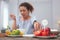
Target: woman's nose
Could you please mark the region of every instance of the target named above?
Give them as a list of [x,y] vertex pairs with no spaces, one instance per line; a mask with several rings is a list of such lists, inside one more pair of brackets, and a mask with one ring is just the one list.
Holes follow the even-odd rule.
[[21,13],[24,14],[23,10]]

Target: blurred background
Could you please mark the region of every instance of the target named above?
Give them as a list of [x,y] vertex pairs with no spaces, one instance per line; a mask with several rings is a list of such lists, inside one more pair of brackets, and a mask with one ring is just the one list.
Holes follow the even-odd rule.
[[59,20],[60,22],[60,0],[0,0],[0,30],[6,28],[8,24],[11,28],[12,22],[9,18],[9,14],[12,13],[16,15],[17,18],[19,14],[19,8],[18,7],[20,3],[24,2],[28,2],[32,4],[34,8],[34,13],[33,11],[32,16],[35,16],[37,19],[38,22],[39,20],[40,24],[43,19],[47,19],[49,23],[48,26],[53,29],[53,28],[58,29],[59,29],[58,22]]

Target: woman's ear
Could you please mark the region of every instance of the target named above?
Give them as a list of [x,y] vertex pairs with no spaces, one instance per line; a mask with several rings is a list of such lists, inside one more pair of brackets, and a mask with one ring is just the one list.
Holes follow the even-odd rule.
[[30,9],[29,12],[30,13],[31,13]]

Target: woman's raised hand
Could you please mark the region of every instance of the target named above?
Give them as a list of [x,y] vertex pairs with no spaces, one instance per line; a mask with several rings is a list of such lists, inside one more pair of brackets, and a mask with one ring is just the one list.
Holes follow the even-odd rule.
[[14,14],[10,14],[10,18],[14,20],[16,20],[16,16]]
[[34,31],[42,30],[41,29],[41,24],[39,22],[35,22],[34,25]]

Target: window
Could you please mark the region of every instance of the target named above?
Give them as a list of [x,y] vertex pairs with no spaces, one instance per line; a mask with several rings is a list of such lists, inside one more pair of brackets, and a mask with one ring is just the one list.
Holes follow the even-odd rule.
[[8,5],[5,1],[1,1],[1,13],[2,17],[0,18],[3,20],[2,23],[3,21],[2,25],[3,23],[3,28],[7,28],[8,22]]

